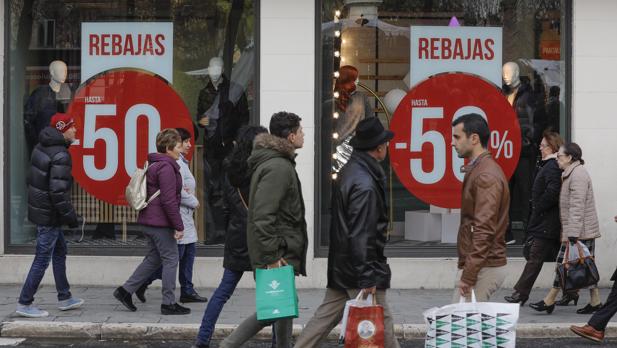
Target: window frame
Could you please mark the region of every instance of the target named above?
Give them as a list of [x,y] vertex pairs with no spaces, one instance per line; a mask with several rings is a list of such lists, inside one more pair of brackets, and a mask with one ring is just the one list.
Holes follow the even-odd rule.
[[[323,92],[321,88],[323,80],[322,65],[322,12],[323,0],[316,0],[315,15],[315,91],[314,110],[316,110],[315,130],[315,167],[314,174],[316,187],[314,201],[314,252],[315,258],[327,258],[329,246],[322,245],[321,231],[328,226],[322,226],[321,208],[322,200],[330,198],[322,195],[324,182],[321,175],[323,170],[321,154],[322,150],[322,136],[324,132],[322,128],[322,110]],[[571,1],[564,1],[565,20],[564,27],[565,43],[564,47],[565,81],[565,131],[563,135],[566,141],[571,141],[571,123],[572,117],[571,113],[572,101],[572,55],[573,5]],[[452,258],[457,256],[456,246],[444,245],[436,245],[434,246],[387,246],[385,251],[387,257],[398,258]],[[507,247],[507,257],[522,257],[523,245],[515,245]]]
[[[2,154],[4,159],[3,168],[3,179],[4,219],[3,224],[4,254],[8,255],[15,254],[35,254],[35,245],[15,245],[11,244],[10,222],[11,218],[10,211],[11,194],[9,173],[10,153],[10,139],[9,135],[10,125],[9,117],[4,117],[2,124],[3,129],[2,133],[4,137]],[[252,105],[254,111],[249,122],[253,125],[260,125],[260,52],[261,42],[260,38],[261,8],[261,0],[249,0],[253,2],[254,12],[254,43],[255,47],[254,74],[254,80],[253,84],[255,96]],[[4,92],[2,96],[4,103],[2,108],[4,115],[8,115],[10,111],[10,69],[11,65],[10,46],[10,26],[11,14],[9,0],[4,0],[4,63],[3,86]],[[97,256],[144,256],[147,251],[146,247],[107,246],[85,247],[78,244],[70,244],[70,253],[74,255]],[[196,257],[222,257],[224,253],[224,245],[199,245],[196,249]]]

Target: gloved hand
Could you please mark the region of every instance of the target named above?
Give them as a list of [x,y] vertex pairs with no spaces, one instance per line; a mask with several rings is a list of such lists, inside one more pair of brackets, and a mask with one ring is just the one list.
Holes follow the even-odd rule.
[[578,238],[576,237],[568,237],[569,242],[572,244],[576,244],[578,242]]

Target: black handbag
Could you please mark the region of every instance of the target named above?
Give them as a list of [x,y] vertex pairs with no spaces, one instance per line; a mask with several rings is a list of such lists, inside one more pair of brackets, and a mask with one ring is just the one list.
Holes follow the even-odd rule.
[[571,244],[567,243],[563,262],[557,265],[557,272],[559,276],[561,288],[564,292],[570,292],[591,286],[596,284],[599,282],[600,278],[593,256],[584,256],[583,250],[580,244],[577,241],[576,246],[579,253],[579,257],[573,260],[569,260],[569,253]]

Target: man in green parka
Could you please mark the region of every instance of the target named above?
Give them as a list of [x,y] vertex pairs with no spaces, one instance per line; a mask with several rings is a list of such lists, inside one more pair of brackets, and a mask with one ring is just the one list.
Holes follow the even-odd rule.
[[[285,112],[278,112],[273,115],[270,122],[270,134],[262,133],[256,137],[252,153],[248,160],[252,173],[248,206],[247,241],[248,249],[253,269],[262,268],[274,268],[286,265],[292,265],[296,275],[306,276],[306,255],[308,244],[305,216],[305,208],[300,184],[295,167],[296,150],[304,146],[304,134],[300,124],[301,118],[296,114]],[[271,325],[273,321],[258,321],[255,313],[241,323],[237,329],[220,344],[221,348],[239,347],[254,336],[266,326]],[[274,321],[277,348],[290,348],[292,335],[292,317]]]

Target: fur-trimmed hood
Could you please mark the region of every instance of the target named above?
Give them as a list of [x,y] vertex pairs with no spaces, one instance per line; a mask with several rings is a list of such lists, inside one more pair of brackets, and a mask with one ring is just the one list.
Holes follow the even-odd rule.
[[287,139],[276,136],[267,133],[263,133],[256,136],[254,142],[254,150],[261,149],[271,149],[277,151],[293,160],[296,155],[294,146]]
[[286,139],[268,134],[269,133],[263,133],[256,136],[254,143],[253,150],[248,160],[248,163],[251,173],[254,172],[259,165],[273,158],[284,158],[295,164],[295,147]]

